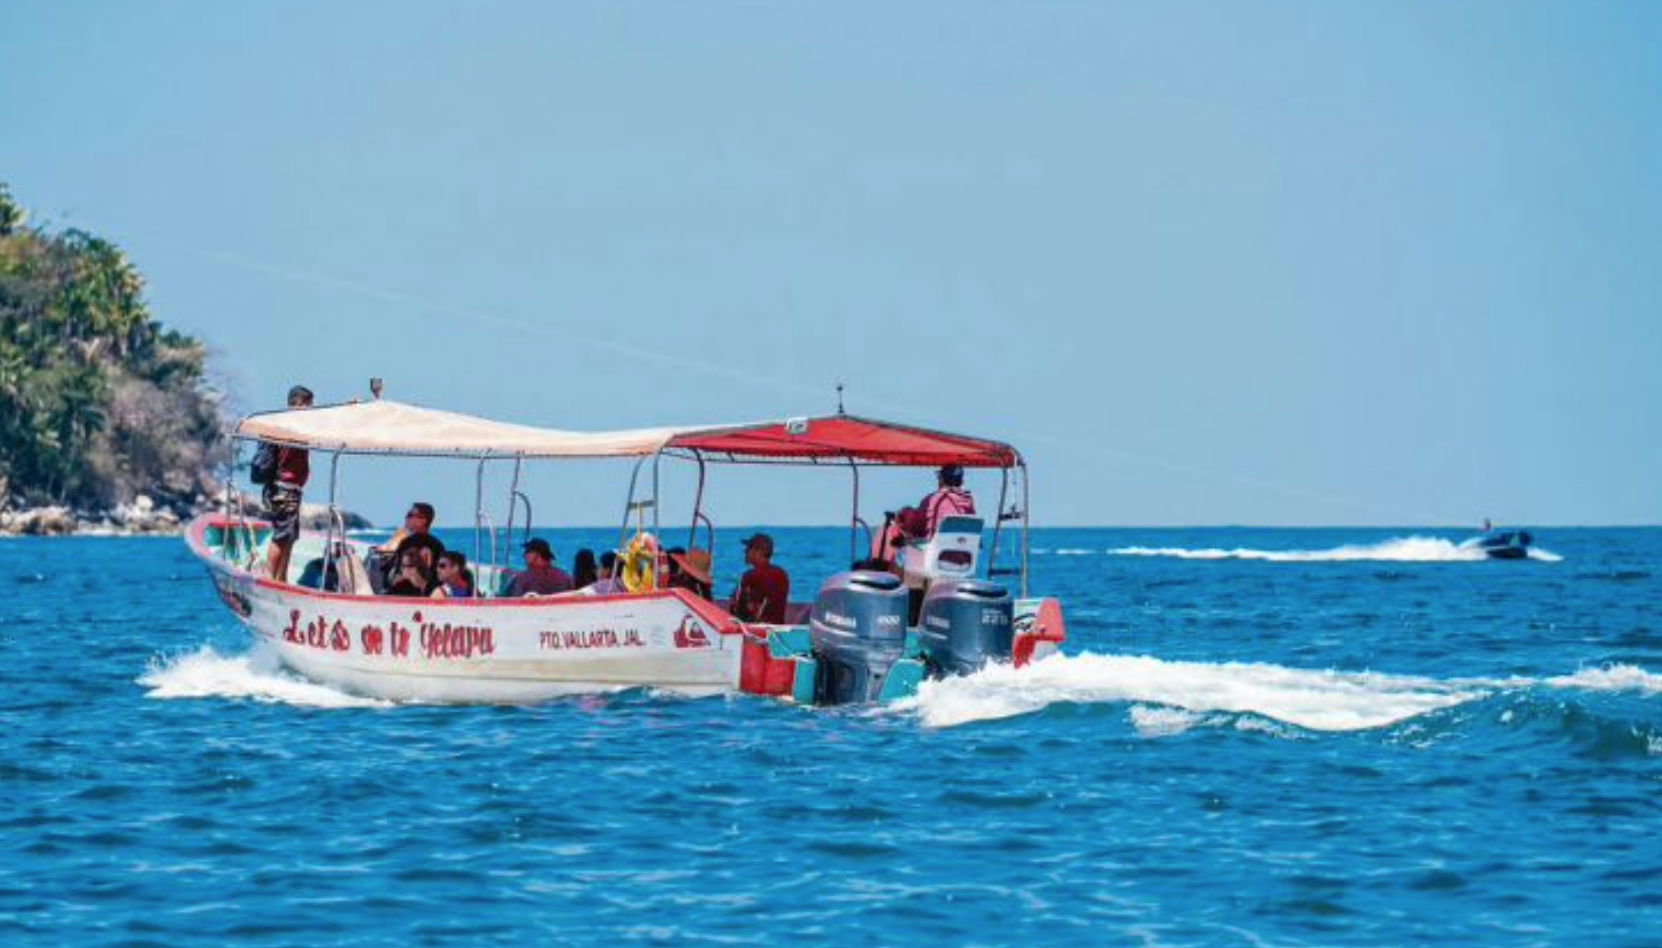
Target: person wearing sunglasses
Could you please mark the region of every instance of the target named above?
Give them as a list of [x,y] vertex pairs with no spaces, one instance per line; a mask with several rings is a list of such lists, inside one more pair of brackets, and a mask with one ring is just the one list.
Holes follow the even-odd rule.
[[379,561],[383,587],[390,587],[400,573],[404,556],[413,550],[421,553],[430,570],[446,550],[443,543],[429,531],[437,515],[432,505],[424,502],[414,502],[407,511],[402,527],[383,544],[375,549],[374,554]]
[[398,567],[387,590],[387,595],[403,597],[428,598],[438,586],[426,557],[426,551],[422,549],[412,549],[401,556],[398,561]]
[[437,574],[438,586],[432,593],[430,598],[439,599],[466,599],[475,598],[474,579],[473,573],[468,567],[465,555],[457,551],[447,551],[441,555],[437,561]]

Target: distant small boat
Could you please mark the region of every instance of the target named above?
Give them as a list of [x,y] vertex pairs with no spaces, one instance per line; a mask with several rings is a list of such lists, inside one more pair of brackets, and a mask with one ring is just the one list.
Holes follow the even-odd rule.
[[1466,541],[1462,546],[1470,549],[1474,548],[1483,551],[1488,558],[1506,560],[1528,559],[1533,537],[1526,531],[1495,531]]

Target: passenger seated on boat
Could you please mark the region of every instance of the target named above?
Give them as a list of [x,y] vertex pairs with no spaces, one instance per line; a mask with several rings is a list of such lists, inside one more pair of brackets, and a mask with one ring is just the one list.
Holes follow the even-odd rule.
[[572,578],[562,570],[553,565],[554,555],[550,545],[543,538],[533,538],[523,545],[523,555],[526,569],[515,574],[504,594],[507,597],[518,598],[530,595],[539,596],[553,595],[568,592],[574,588]]
[[881,528],[873,536],[868,558],[864,561],[867,565],[855,568],[895,571],[899,551],[904,544],[906,537],[897,521],[898,515],[892,511],[886,513],[885,520]]
[[436,513],[432,505],[424,502],[414,502],[406,513],[403,526],[387,541],[375,549],[374,554],[385,585],[391,582],[395,573],[401,568],[402,554],[411,549],[422,550],[431,570],[439,556],[445,552],[445,545],[429,532],[436,518]]
[[437,586],[432,571],[428,568],[423,549],[412,549],[401,556],[398,562],[399,568],[386,592],[389,596],[428,598]]
[[592,550],[585,548],[580,548],[574,556],[572,576],[574,589],[581,589],[593,584],[599,577],[595,556]]
[[711,554],[704,550],[695,548],[688,552],[670,551],[669,558],[670,563],[669,576],[666,585],[671,588],[683,588],[706,600],[713,599],[711,564]]
[[729,605],[730,612],[740,620],[773,624],[784,624],[789,597],[790,581],[786,572],[771,563],[774,547],[770,536],[758,533],[745,540],[746,563],[751,567],[742,577]]
[[325,557],[315,557],[305,564],[296,584],[300,586],[330,592],[341,592],[353,595],[372,595],[367,576],[363,573],[363,568],[345,544],[336,542],[333,546],[334,554],[325,565]]
[[971,493],[963,488],[964,472],[961,466],[953,464],[941,467],[937,473],[937,489],[922,500],[917,507],[908,507],[901,510],[894,521],[900,531],[908,540],[925,541],[933,537],[942,519],[949,516],[960,515],[966,516],[975,514],[975,503]]
[[613,551],[606,551],[601,555],[599,577],[593,584],[584,588],[584,592],[591,595],[622,595],[628,592],[618,574],[618,555]]
[[325,565],[324,558],[320,556],[311,559],[304,564],[300,575],[296,581],[296,585],[307,588],[332,591],[338,583],[338,576],[336,570],[330,569],[325,575]]
[[473,571],[468,567],[465,555],[458,551],[447,551],[439,556],[437,563],[437,577],[439,584],[432,592],[430,598],[439,599],[468,599],[476,597]]

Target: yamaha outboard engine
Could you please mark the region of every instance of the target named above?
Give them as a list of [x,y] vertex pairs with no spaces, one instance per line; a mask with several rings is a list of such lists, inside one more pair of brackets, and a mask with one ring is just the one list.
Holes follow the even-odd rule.
[[897,577],[885,572],[857,571],[839,574],[826,581],[813,604],[810,621],[812,647],[818,660],[815,688],[815,704],[841,704],[876,701],[888,672],[905,651],[908,594]]
[[920,644],[935,676],[972,674],[989,661],[1011,660],[1013,639],[1013,603],[1005,587],[999,584],[975,579],[937,582],[930,587],[921,605],[919,630]]

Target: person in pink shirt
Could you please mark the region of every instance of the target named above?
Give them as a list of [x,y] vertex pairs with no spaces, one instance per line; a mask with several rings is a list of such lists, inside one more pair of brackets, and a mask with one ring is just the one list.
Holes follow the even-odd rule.
[[943,519],[952,516],[971,516],[975,514],[975,502],[970,492],[963,487],[964,473],[962,466],[954,464],[941,467],[937,473],[937,489],[922,500],[917,507],[904,508],[896,519],[902,532],[909,540],[925,541],[933,537]]

